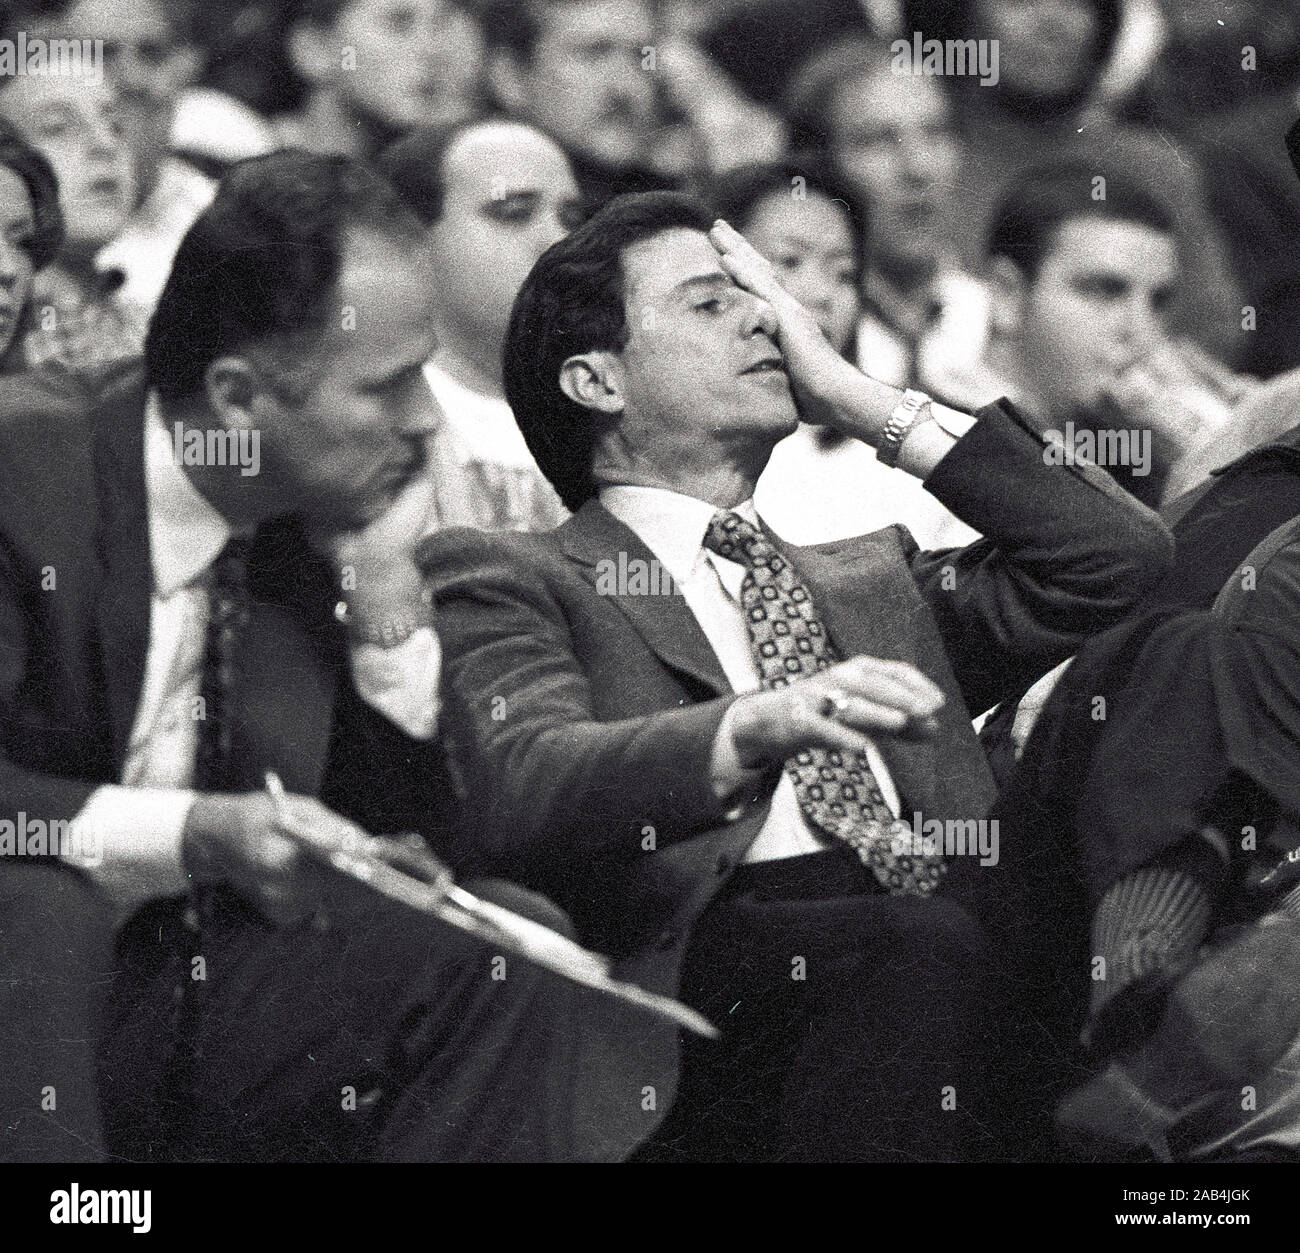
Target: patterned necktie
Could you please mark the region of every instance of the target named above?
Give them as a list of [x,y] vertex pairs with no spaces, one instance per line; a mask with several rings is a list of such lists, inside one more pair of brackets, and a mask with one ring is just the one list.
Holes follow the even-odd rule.
[[232,790],[235,782],[231,748],[235,715],[235,699],[239,638],[248,620],[247,558],[252,537],[240,534],[230,538],[208,573],[209,613],[201,687],[203,717],[196,749],[194,785],[198,791],[218,792]]
[[[237,785],[232,749],[240,636],[248,621],[247,556],[252,543],[249,535],[232,535],[206,574],[209,609],[200,691],[202,714],[195,753],[194,788],[202,792],[233,791]],[[169,1117],[167,1136],[180,1160],[203,1160],[206,1154],[192,1137],[186,1114],[192,1106],[205,981],[192,979],[190,955],[204,951],[204,936],[214,921],[222,888],[215,884],[192,885],[182,922],[188,933],[188,944],[176,947],[171,1025],[176,1042],[164,1074],[160,1097],[165,1119]]]
[[[934,891],[946,868],[940,855],[897,853],[895,845],[912,848],[913,828],[892,815],[865,754],[810,747],[801,750],[785,763],[804,817],[816,829],[849,844],[890,894],[927,896]],[[808,590],[790,564],[757,528],[733,512],[719,511],[711,521],[703,543],[707,549],[747,568],[739,595],[763,688],[778,688],[827,668],[839,659],[824,630]]]

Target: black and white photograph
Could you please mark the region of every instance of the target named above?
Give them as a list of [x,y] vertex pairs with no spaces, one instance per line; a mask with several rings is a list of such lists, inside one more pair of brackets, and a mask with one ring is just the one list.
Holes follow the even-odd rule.
[[1300,0],[0,0],[0,1201],[18,1238],[216,1238],[383,1239],[443,1211],[489,1232],[573,1187],[575,1214],[716,1196],[716,1165],[745,1165],[796,1223],[839,1185],[931,1237],[1069,1232],[1088,1240],[1121,1226],[1268,1227],[1290,1195],[1279,1165],[1300,1162]]

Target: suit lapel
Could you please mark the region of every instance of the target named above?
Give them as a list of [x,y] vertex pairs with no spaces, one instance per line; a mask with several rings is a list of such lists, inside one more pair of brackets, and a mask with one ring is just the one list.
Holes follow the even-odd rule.
[[567,556],[582,568],[587,579],[630,620],[652,651],[666,665],[701,682],[717,694],[728,694],[732,690],[713,649],[681,594],[636,595],[619,592],[607,593],[601,576],[620,569],[620,554],[623,568],[636,559],[646,562],[648,569],[656,569],[654,555],[638,536],[596,501],[590,500],[556,533]]
[[115,769],[120,777],[140,696],[147,656],[153,576],[150,552],[144,470],[144,422],[142,389],[137,385],[115,390],[98,409],[94,418],[94,463],[99,506],[98,556],[101,570],[97,607],[97,621],[103,680],[107,698]]

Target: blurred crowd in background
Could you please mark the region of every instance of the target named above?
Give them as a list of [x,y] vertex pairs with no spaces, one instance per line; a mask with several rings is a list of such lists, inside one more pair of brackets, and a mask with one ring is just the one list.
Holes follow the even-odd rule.
[[[20,0],[0,6],[5,36],[102,39],[103,76],[11,76],[0,81],[8,236],[30,245],[6,250],[0,369],[46,366],[90,375],[136,356],[176,245],[230,164],[288,145],[385,161],[429,226],[442,262],[440,353],[429,378],[457,434],[442,494],[444,521],[526,530],[554,524],[564,513],[532,465],[501,398],[499,351],[514,294],[539,253],[615,193],[666,186],[698,192],[750,234],[841,347],[874,376],[971,408],[1006,393],[1047,424],[1150,429],[1153,463],[1122,482],[1149,505],[1169,499],[1220,460],[1290,426],[1258,383],[1300,364],[1300,339],[1290,332],[1300,299],[1300,185],[1288,164],[1283,136],[1300,107],[1300,4],[1161,0],[258,0]],[[905,519],[924,545],[971,538],[910,479],[886,474],[868,501],[856,487],[872,450],[809,428],[780,448],[762,492],[768,517],[805,543]],[[932,75],[900,57],[898,42],[976,40],[968,69]],[[826,488],[819,508],[782,506],[814,484]]]

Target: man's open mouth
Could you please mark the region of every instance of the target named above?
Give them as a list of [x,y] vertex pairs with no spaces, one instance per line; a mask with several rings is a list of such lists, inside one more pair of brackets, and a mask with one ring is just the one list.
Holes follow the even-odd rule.
[[779,357],[770,357],[761,360],[741,371],[742,374],[766,373],[786,373],[783,359]]

